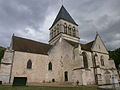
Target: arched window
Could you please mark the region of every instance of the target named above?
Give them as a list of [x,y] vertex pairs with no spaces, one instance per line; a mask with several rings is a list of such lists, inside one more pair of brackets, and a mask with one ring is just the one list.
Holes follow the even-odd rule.
[[59,28],[60,28],[58,23],[57,26],[57,34],[59,34]]
[[54,36],[56,36],[56,30],[54,30]]
[[88,64],[87,55],[84,51],[83,53],[82,51],[83,59],[84,68],[88,68]]
[[29,59],[27,63],[27,69],[32,69],[32,61]]
[[73,27],[73,35],[75,38],[76,34],[75,27]]
[[68,30],[68,34],[71,35],[71,25],[69,25]]
[[56,26],[54,29],[54,36],[56,36],[57,35],[56,30]]
[[51,32],[51,37],[53,38],[54,37],[53,28]]
[[52,37],[52,33],[50,31],[50,40]]
[[98,55],[96,53],[94,56],[94,64],[95,66],[99,65]]
[[101,66],[104,66],[104,59],[102,55],[100,58],[101,62]]
[[48,65],[48,70],[52,70],[52,63],[50,61]]
[[64,23],[64,33],[67,34],[67,25],[68,24]]

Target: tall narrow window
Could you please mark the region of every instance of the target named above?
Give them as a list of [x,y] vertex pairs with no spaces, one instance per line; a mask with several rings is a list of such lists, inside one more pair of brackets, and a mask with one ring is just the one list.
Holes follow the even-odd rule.
[[32,61],[30,60],[28,60],[27,65],[27,69],[32,69]]
[[67,24],[65,22],[64,27],[64,33],[67,34]]
[[73,36],[76,37],[76,34],[75,27],[73,27]]
[[54,32],[54,36],[58,35],[57,34],[56,30],[56,26],[55,25]]
[[50,32],[50,39],[52,39],[52,32]]
[[96,53],[94,56],[94,63],[92,63],[96,66],[94,67],[99,66],[100,62],[99,61],[98,55]]
[[52,39],[54,37],[54,33],[52,28],[51,35]]
[[59,24],[57,24],[57,34],[59,34],[59,28],[60,28]]
[[88,68],[88,64],[87,55],[84,51],[83,53],[82,51],[83,59],[84,68]]
[[69,25],[68,30],[68,34],[71,35],[71,25]]
[[52,70],[52,63],[50,61],[48,65],[48,70]]
[[56,36],[56,30],[54,30],[54,36]]
[[104,66],[104,59],[102,55],[100,58],[101,62],[101,66]]

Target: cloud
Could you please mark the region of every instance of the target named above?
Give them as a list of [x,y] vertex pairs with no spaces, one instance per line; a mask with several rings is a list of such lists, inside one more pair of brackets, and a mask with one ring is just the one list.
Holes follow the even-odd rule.
[[[40,37],[37,33],[40,33],[41,37],[42,35],[44,31],[40,29],[42,28],[40,27],[43,27],[47,14],[49,6],[50,6],[50,1],[52,0],[47,1],[33,0],[1,0],[0,5],[0,38],[3,38],[0,43],[0,45],[7,46],[9,46],[10,40],[12,34],[15,33],[15,35],[22,36],[35,40],[40,40],[37,38],[34,37]],[[34,35],[35,34],[37,35]]]
[[[61,2],[57,0],[9,0],[0,0],[0,38],[2,38],[0,41],[0,45],[7,47],[9,45],[11,37],[12,34],[15,33],[15,35],[35,40],[48,43],[49,37],[49,28],[52,24],[61,6]],[[64,0],[64,5],[65,7],[77,23],[78,23],[81,41],[82,42],[86,43],[92,40],[94,40],[96,32],[97,30],[105,43],[105,44],[108,49],[114,49],[120,47],[120,40],[119,42],[120,36],[120,11],[119,7],[120,3],[120,0],[72,0]]]
[[[85,41],[86,42],[90,42],[88,41],[94,40],[95,35],[96,31],[99,32],[100,35],[105,43],[106,47],[109,49],[115,49],[120,47],[119,45],[120,45],[119,39],[120,40],[118,33],[120,33],[120,21],[119,23],[120,19],[120,10],[117,8],[119,8],[120,0],[84,0],[78,1],[78,0],[75,2],[74,11],[73,8],[70,6],[67,7],[71,8],[72,16],[74,16],[79,26],[80,35],[81,39]],[[117,38],[115,38],[116,36],[117,33]],[[114,44],[113,42],[114,40]]]

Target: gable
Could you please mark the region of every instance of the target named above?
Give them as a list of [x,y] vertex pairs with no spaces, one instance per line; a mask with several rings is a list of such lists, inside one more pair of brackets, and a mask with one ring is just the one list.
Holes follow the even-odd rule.
[[108,54],[108,52],[100,36],[97,34],[96,37],[95,41],[92,47],[92,51],[95,51]]

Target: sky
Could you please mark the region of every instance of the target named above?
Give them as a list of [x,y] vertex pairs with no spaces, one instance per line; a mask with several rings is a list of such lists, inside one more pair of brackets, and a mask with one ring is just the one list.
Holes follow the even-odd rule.
[[62,5],[63,4],[64,6],[73,18],[78,25],[78,29],[80,34],[80,42],[82,43],[86,43],[91,41],[95,39],[96,33],[97,32],[98,32],[106,46],[107,50],[113,50],[117,48],[120,48],[120,0],[65,0],[62,4],[61,0],[0,0],[0,46],[7,47],[10,45],[12,35],[15,34],[15,36],[23,37],[29,39],[30,39],[41,42],[48,43],[49,37],[49,29],[58,13]]

